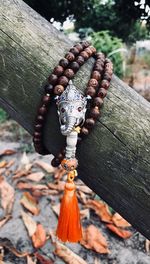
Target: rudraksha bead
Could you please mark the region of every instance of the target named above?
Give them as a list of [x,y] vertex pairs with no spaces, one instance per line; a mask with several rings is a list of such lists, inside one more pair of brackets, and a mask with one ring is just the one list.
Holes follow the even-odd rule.
[[67,78],[72,79],[73,78],[75,74],[73,70],[71,69],[66,69],[64,73],[64,74]]
[[65,85],[66,87],[69,81],[67,77],[65,76],[61,76],[60,78],[59,76],[58,82],[59,84],[65,87]]
[[81,129],[80,133],[86,135],[90,134],[89,133],[89,130],[85,127],[83,126]]
[[75,57],[73,53],[72,52],[68,52],[65,56],[66,59],[70,62],[74,61]]
[[93,119],[97,119],[99,117],[100,113],[99,108],[97,106],[93,107],[90,111],[90,112],[89,116],[93,118]]
[[101,64],[95,64],[94,67],[95,72],[96,71],[103,72],[103,68]]
[[90,57],[93,53],[93,52],[90,48],[90,47],[86,48],[85,47],[85,52],[87,52]]
[[90,128],[92,128],[95,124],[95,120],[92,118],[87,118],[85,121],[85,127]]
[[106,89],[108,89],[110,84],[110,82],[106,80],[102,80],[101,84],[101,88],[102,87]]
[[75,48],[77,48],[80,53],[83,49],[83,46],[81,44],[77,44],[76,43]]
[[78,71],[80,67],[78,63],[75,61],[76,62],[72,62],[69,67],[75,72],[77,72]]
[[96,71],[93,71],[91,75],[92,78],[97,80],[98,82],[101,78],[101,76],[100,72]]
[[85,61],[83,57],[79,55],[78,57],[77,55],[76,61],[81,67],[83,65]]
[[45,115],[47,111],[47,108],[44,106],[43,106],[41,107],[40,107],[38,112],[40,113],[38,114]]
[[79,54],[85,59],[83,60],[87,60],[89,58],[89,54],[85,51],[83,51]]
[[56,158],[53,158],[51,162],[51,165],[54,167],[58,167],[60,164],[60,160]]
[[88,83],[88,85],[96,88],[98,85],[98,81],[95,79],[91,78]]
[[47,95],[48,94],[44,95],[42,100],[45,105],[49,104],[49,103],[51,99],[50,95],[49,94]]
[[107,90],[103,88],[100,88],[97,95],[99,95],[97,96],[103,99],[107,94]]
[[96,52],[96,48],[92,46],[89,46],[89,47],[91,50],[94,55]]
[[60,76],[61,76],[64,70],[64,68],[62,66],[58,65],[58,66],[54,68],[53,73],[59,77]]
[[53,85],[51,84],[46,84],[44,87],[45,92],[49,94],[51,94],[53,91]]
[[82,44],[82,46],[84,49],[90,46],[90,43],[88,41],[84,41],[80,43]]
[[100,108],[103,104],[103,99],[99,97],[95,97],[93,103],[94,106],[98,106]]
[[96,57],[98,59],[105,59],[105,55],[101,52],[97,52]]
[[76,57],[79,53],[79,50],[75,47],[74,47],[70,49],[70,52],[74,54]]
[[112,75],[108,73],[105,72],[103,76],[103,80],[104,79],[110,82],[112,77]]
[[54,93],[55,95],[59,95],[63,93],[64,89],[64,87],[63,86],[59,84],[60,85],[56,85],[54,88]]
[[94,97],[96,93],[96,91],[94,87],[90,86],[88,88],[87,86],[86,92],[85,90],[86,95],[91,95],[89,96]]
[[59,65],[60,65],[64,68],[66,68],[69,64],[69,63],[68,59],[64,58],[59,61]]
[[55,85],[57,83],[58,79],[57,75],[53,74],[51,74],[48,79],[49,83],[53,85]]

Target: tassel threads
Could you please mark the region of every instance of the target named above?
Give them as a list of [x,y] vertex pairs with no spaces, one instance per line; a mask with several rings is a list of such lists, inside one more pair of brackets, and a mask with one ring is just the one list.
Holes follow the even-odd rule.
[[68,172],[68,178],[65,186],[64,195],[61,204],[60,213],[56,234],[59,239],[64,242],[75,242],[75,243],[81,240],[82,238],[82,229],[80,221],[80,214],[76,193],[76,187],[73,181],[76,174],[76,169],[72,171]]

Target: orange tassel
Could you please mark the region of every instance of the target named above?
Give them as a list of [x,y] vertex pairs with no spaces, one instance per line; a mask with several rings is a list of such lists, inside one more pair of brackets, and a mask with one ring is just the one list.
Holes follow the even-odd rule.
[[81,240],[82,236],[82,229],[80,221],[80,213],[78,205],[78,203],[75,190],[76,190],[76,188],[74,182],[69,180],[69,176],[68,179],[68,180],[65,186],[64,196],[63,197],[60,210],[60,214],[57,228],[56,233],[57,236],[61,241],[66,242],[77,242]]

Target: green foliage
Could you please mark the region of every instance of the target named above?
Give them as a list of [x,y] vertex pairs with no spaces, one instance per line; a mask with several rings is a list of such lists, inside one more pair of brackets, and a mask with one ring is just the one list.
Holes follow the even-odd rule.
[[8,116],[6,112],[2,109],[0,107],[0,123],[1,123],[5,122],[8,118]]
[[[116,37],[112,37],[109,31],[99,31],[101,32],[96,32],[92,33],[91,38],[92,36],[92,42],[98,51],[102,51],[104,54],[109,55],[109,53],[118,49],[123,48],[123,45],[122,40]],[[122,65],[123,63],[123,58],[121,53],[119,51],[111,56],[110,57],[114,65],[114,73],[120,77],[122,77],[123,73]]]

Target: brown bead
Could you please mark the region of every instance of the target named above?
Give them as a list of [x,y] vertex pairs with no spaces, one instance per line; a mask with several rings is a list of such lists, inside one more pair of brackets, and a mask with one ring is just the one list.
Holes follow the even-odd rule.
[[81,56],[77,56],[76,61],[81,67],[83,65],[85,61],[83,57]]
[[101,87],[106,89],[107,90],[109,88],[110,84],[110,82],[106,80],[102,80],[101,85]]
[[74,54],[76,57],[79,53],[79,50],[75,47],[74,47],[70,49],[70,52]]
[[40,132],[36,132],[36,130],[33,135],[34,138],[41,138],[42,134]]
[[89,133],[89,130],[85,127],[83,126],[81,129],[80,133],[86,135],[90,134]]
[[75,75],[73,70],[71,69],[66,69],[64,73],[64,75],[70,79],[72,79],[74,76]]
[[95,79],[91,78],[88,83],[88,85],[96,88],[98,85],[98,81]]
[[42,125],[40,124],[36,124],[34,127],[35,131],[39,131],[38,132],[42,130]]
[[61,152],[57,154],[56,158],[57,158],[61,161],[64,157],[64,156]]
[[54,93],[55,95],[59,95],[63,93],[64,89],[64,87],[63,86],[59,84],[60,85],[56,85],[54,88]]
[[92,128],[95,124],[95,120],[93,118],[89,118],[85,120],[85,126],[88,128]]
[[112,77],[112,75],[107,72],[105,72],[103,78],[106,80],[110,82]]
[[45,105],[49,104],[49,103],[51,99],[50,95],[47,95],[43,96],[42,100]]
[[96,48],[92,46],[88,47],[91,49],[93,55],[94,54],[96,53]]
[[93,52],[90,48],[90,47],[86,48],[85,47],[85,51],[89,54],[87,55],[92,56]]
[[96,58],[99,59],[105,59],[105,57],[104,53],[100,52],[97,52],[96,54]]
[[94,97],[96,93],[96,89],[95,91],[94,87],[90,86],[88,88],[87,86],[86,92],[85,90],[86,95],[91,95],[89,96]]
[[69,67],[75,72],[77,72],[78,71],[80,67],[78,63],[76,62],[72,62]]
[[65,87],[65,85],[66,87],[69,81],[67,77],[65,76],[61,76],[60,78],[59,76],[58,82],[59,84]]
[[43,115],[46,114],[47,110],[48,109],[44,106],[40,107],[38,111],[39,113],[39,114]]
[[60,164],[60,160],[56,158],[53,158],[51,162],[51,165],[54,167],[58,167]]
[[85,51],[83,51],[79,54],[85,59],[83,60],[88,60],[89,56],[89,54]]
[[45,118],[41,115],[38,115],[37,118],[37,120],[39,123],[43,123],[44,119]]
[[103,99],[107,94],[107,90],[103,88],[100,88],[98,92],[98,97],[102,98]]
[[58,66],[54,68],[53,73],[58,76],[61,76],[64,70],[64,68],[62,66],[58,65]]
[[106,57],[105,62],[108,63],[112,64],[111,60],[108,58],[107,59]]
[[37,138],[33,137],[33,141],[36,145],[37,144],[41,142],[41,138]]
[[113,69],[113,65],[112,65],[108,63],[106,63],[105,66],[105,70],[110,71],[114,70]]
[[101,76],[100,72],[96,71],[93,71],[91,76],[92,78],[97,80],[98,82],[101,78]]
[[82,45],[79,43],[74,46],[74,47],[78,49],[78,50],[80,53],[83,49]]
[[93,119],[97,119],[99,117],[100,113],[99,108],[96,106],[90,110],[90,112],[89,116],[93,118]]
[[74,54],[72,52],[68,52],[65,56],[66,59],[70,62],[74,60],[75,58]]
[[103,72],[104,68],[101,64],[97,63],[94,65],[94,70],[96,71]]
[[103,99],[99,97],[95,97],[94,100],[93,104],[94,106],[98,106],[100,108],[103,104]]
[[81,44],[84,49],[90,46],[90,43],[88,41],[84,41],[82,42],[81,43]]
[[55,85],[57,83],[58,79],[57,75],[53,74],[51,74],[48,79],[49,83],[53,85]]
[[66,68],[67,67],[69,63],[68,59],[64,58],[59,61],[59,65],[63,67],[64,68]]
[[46,84],[44,87],[45,92],[48,94],[52,94],[53,92],[53,85],[51,84]]

